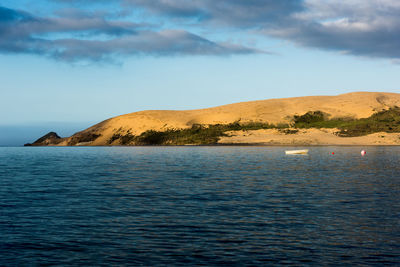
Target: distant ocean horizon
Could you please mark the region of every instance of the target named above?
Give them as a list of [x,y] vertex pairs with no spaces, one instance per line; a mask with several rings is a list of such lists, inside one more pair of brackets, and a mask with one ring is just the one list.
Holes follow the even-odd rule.
[[[0,265],[9,266],[44,265],[143,265],[147,266],[218,265],[347,265],[400,265],[400,146],[309,146],[309,155],[285,156],[286,146],[178,146],[167,147],[0,147]],[[362,149],[367,151],[366,157],[359,154]]]

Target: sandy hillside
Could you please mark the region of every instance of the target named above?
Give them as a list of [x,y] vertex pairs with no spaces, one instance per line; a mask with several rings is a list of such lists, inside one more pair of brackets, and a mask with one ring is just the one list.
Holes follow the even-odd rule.
[[132,135],[137,135],[147,130],[160,130],[184,128],[190,127],[194,124],[225,124],[240,120],[241,122],[258,121],[273,123],[285,123],[290,122],[294,115],[301,115],[309,111],[314,111],[319,110],[329,114],[330,118],[339,117],[348,117],[361,118],[368,117],[375,112],[395,106],[400,106],[400,94],[390,93],[357,92],[333,96],[315,96],[265,100],[245,102],[198,110],[178,111],[159,110],[155,111],[142,111],[119,116],[107,120],[95,125],[64,140],[58,145],[67,145],[71,138],[79,139],[83,136],[94,135],[101,135],[94,142],[79,142],[83,145],[109,145],[110,138],[117,132],[125,135],[129,130]]

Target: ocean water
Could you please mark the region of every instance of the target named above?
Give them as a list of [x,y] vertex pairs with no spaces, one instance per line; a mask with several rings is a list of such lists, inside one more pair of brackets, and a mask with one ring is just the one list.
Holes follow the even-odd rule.
[[361,147],[312,147],[308,156],[285,156],[285,147],[249,147],[50,147],[0,148],[0,266],[71,265],[93,266],[106,265],[128,266],[235,265],[304,265],[309,266],[400,265],[400,147],[367,147],[367,156],[360,157]]

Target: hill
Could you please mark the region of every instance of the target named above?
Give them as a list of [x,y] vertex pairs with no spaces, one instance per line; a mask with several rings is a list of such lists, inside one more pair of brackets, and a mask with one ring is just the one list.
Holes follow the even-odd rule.
[[[119,145],[139,144],[137,137],[151,132],[150,139],[160,133],[165,132],[176,134],[178,130],[186,129],[188,131],[193,129],[198,131],[199,127],[208,131],[217,131],[242,130],[234,125],[260,125],[257,129],[280,128],[286,128],[294,123],[296,119],[311,111],[317,111],[324,116],[325,120],[355,120],[369,117],[378,112],[400,106],[400,94],[392,93],[356,92],[334,96],[314,96],[264,100],[238,103],[204,109],[183,111],[157,110],[142,111],[123,115],[108,119],[62,140],[57,139],[57,142],[50,145]],[[214,143],[219,140],[211,140],[210,143]],[[196,132],[187,132],[191,135]],[[42,145],[49,145],[48,142]]]

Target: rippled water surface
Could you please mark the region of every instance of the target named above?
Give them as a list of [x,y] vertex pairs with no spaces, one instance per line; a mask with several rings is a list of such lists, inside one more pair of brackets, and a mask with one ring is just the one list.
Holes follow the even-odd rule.
[[45,148],[29,147],[25,148],[0,148],[0,265],[141,265],[149,266],[162,265],[317,265],[395,265],[400,263],[400,147],[368,147],[366,157],[360,157],[360,147],[312,147],[308,156],[285,156],[283,147],[111,147]]

